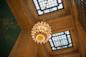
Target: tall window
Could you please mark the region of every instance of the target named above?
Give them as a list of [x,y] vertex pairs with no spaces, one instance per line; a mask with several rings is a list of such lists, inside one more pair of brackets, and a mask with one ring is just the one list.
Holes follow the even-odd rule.
[[51,12],[58,10],[63,9],[63,1],[61,0],[33,0],[34,3],[37,11],[38,13],[38,15],[40,15]]
[[52,37],[49,41],[52,48],[52,50],[59,50],[60,49],[72,47],[72,45],[71,36],[69,31],[65,31],[65,32],[56,33],[52,35]]

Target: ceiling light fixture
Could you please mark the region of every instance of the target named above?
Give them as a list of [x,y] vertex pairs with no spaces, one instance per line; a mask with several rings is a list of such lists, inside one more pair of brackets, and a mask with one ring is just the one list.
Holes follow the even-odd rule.
[[43,44],[41,43],[46,43],[49,39],[50,37],[51,39],[51,28],[48,23],[47,23],[43,21],[39,22],[37,22],[33,27],[31,33],[33,40],[38,43]]

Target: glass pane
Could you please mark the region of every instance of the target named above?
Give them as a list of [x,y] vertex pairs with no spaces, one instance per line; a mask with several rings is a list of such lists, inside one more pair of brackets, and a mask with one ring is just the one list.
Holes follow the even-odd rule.
[[[49,41],[52,48],[52,50],[57,50],[60,49],[65,48],[72,47],[72,43],[71,39],[70,35],[71,36],[69,31],[65,31],[65,32],[56,33],[52,34],[52,37]],[[55,49],[55,48],[56,48],[57,49]]]
[[52,47],[53,46],[54,46],[51,39],[49,41]]
[[58,9],[62,9],[63,8],[63,4],[59,4]]
[[62,0],[58,0],[58,3],[62,3]]
[[63,9],[63,4],[62,0],[33,0],[34,3],[37,11],[39,15],[43,15],[42,14],[51,12],[61,9]]

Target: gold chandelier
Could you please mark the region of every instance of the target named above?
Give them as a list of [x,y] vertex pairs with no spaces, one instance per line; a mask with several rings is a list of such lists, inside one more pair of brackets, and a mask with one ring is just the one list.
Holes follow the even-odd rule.
[[48,23],[41,21],[42,22],[37,22],[33,27],[31,33],[32,37],[34,41],[41,44],[42,43],[46,43],[49,39],[50,37],[51,39],[51,28]]

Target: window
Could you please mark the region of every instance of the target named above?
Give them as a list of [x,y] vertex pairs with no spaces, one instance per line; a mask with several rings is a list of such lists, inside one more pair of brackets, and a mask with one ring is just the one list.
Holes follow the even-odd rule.
[[63,9],[63,1],[61,0],[33,0],[34,3],[38,13],[38,15],[40,15],[51,12],[58,10]]
[[52,38],[48,40],[50,41],[49,42],[52,48],[52,50],[59,50],[60,49],[72,47],[72,45],[71,36],[69,31],[64,31],[66,32],[63,32],[52,34]]

